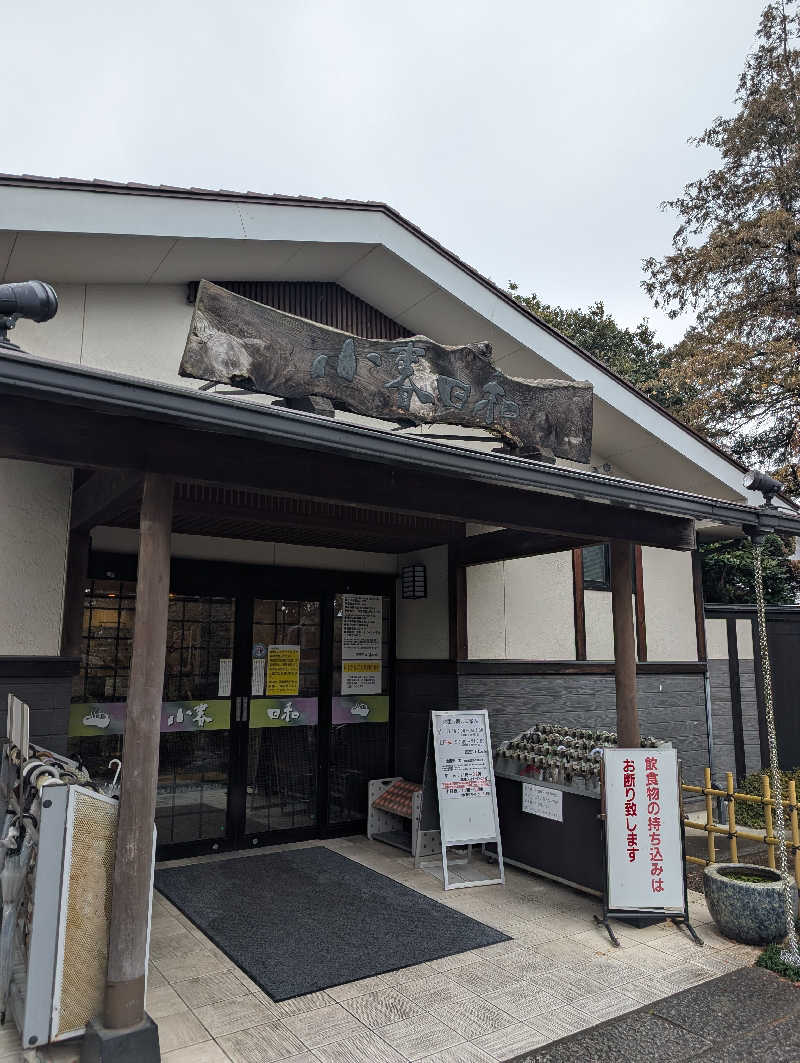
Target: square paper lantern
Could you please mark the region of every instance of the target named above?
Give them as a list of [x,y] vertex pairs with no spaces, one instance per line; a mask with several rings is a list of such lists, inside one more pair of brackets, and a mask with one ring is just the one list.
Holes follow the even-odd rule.
[[402,568],[401,573],[402,599],[423,599],[427,597],[426,574],[425,564],[420,563],[413,563]]

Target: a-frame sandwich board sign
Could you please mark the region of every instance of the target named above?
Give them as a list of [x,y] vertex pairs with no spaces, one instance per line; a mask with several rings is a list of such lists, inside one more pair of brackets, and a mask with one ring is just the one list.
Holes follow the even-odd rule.
[[[476,885],[505,884],[488,714],[486,710],[468,711],[431,711],[429,724],[415,865],[419,869],[423,858],[441,851],[443,877],[445,890]],[[498,877],[454,880],[449,870],[447,849],[454,846],[463,847],[484,846],[488,843],[496,844]]]

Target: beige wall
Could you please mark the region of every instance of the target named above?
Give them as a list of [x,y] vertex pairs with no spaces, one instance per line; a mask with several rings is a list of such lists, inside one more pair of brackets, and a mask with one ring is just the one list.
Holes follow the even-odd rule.
[[448,551],[446,545],[412,553],[397,556],[398,575],[404,565],[419,561],[426,566],[427,594],[425,599],[403,600],[398,586],[396,605],[396,657],[403,659],[447,659],[449,655],[448,558]]
[[642,560],[648,661],[697,661],[697,649],[691,553],[646,547],[642,547]]
[[614,650],[611,603],[611,592],[607,591],[586,589],[584,597],[587,660],[609,661],[614,659]]
[[728,658],[728,649],[726,620],[719,618],[705,620],[707,652],[708,660],[723,660]]
[[560,553],[471,567],[467,571],[468,620],[468,650],[471,659],[575,660],[571,554]]
[[468,655],[470,659],[506,659],[505,631],[505,588],[503,572],[504,562],[467,567],[467,627]]
[[186,285],[58,285],[59,313],[50,323],[19,322],[14,339],[31,354],[171,384],[183,383],[177,372],[189,327],[193,307],[186,303]]
[[39,464],[0,460],[0,650],[0,655],[58,655],[60,646],[71,494],[72,470]]
[[751,621],[747,619],[736,619],[737,646],[738,655],[740,659],[754,659],[754,652],[753,633]]
[[[571,555],[567,552],[467,568],[469,656],[474,659],[575,660]],[[649,661],[697,661],[697,654],[691,558],[690,554],[644,547],[642,553],[648,656]],[[613,661],[614,651],[610,592],[587,589],[584,594],[587,660]],[[750,645],[743,635],[743,646]]]

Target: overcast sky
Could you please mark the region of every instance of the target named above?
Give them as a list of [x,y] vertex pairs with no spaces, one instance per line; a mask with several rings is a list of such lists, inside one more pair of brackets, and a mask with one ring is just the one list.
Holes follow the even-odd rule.
[[686,144],[719,113],[730,113],[737,78],[753,39],[763,0],[523,0],[488,3],[471,0],[262,0],[117,3],[32,1],[3,5],[2,171],[386,201],[500,285],[511,279],[548,301],[575,307],[602,298],[621,322],[633,325],[646,313],[664,340],[678,339],[685,327],[654,313],[640,286],[642,257],[665,253],[676,224],[658,206],[714,163],[714,155]]

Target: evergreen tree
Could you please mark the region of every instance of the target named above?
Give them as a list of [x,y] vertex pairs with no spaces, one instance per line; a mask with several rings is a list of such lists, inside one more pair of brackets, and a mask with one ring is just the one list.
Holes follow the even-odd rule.
[[672,386],[663,388],[660,375],[670,362],[670,354],[658,339],[645,317],[634,329],[621,327],[600,299],[586,309],[568,309],[545,303],[535,294],[521,296],[517,283],[509,282],[509,289],[515,300],[583,349],[602,361],[622,377],[674,413],[687,401],[690,389],[679,395]]
[[[521,296],[517,285],[511,282],[508,288],[517,301],[582,348],[604,362],[613,370],[676,414],[697,397],[695,384],[680,381],[681,391],[663,386],[663,379],[672,356],[657,339],[645,318],[635,329],[621,328],[600,300],[585,309],[566,309],[542,302],[535,294]],[[705,600],[709,602],[746,604],[754,602],[754,579],[752,551],[748,540],[730,540],[700,545]],[[794,604],[800,589],[800,565],[790,560],[794,544],[773,535],[766,540],[763,561],[767,604]]]
[[[739,539],[704,544],[700,546],[704,597],[706,602],[728,604],[752,604],[754,600],[754,580],[753,553],[749,540]],[[800,582],[797,564],[789,559],[793,548],[793,540],[785,541],[775,534],[765,539],[762,559],[765,599],[769,605],[795,604]]]
[[685,397],[681,416],[711,438],[724,443],[746,462],[765,466],[785,482],[791,493],[800,493],[800,49],[800,14],[797,0],[777,0],[763,9],[755,47],[747,60],[736,91],[737,112],[732,118],[720,117],[693,143],[718,150],[722,165],[686,187],[680,197],[662,206],[674,209],[680,218],[671,253],[661,260],[646,259],[644,287],[658,305],[674,316],[691,309],[697,321],[675,349],[660,375],[660,386],[668,395]]

